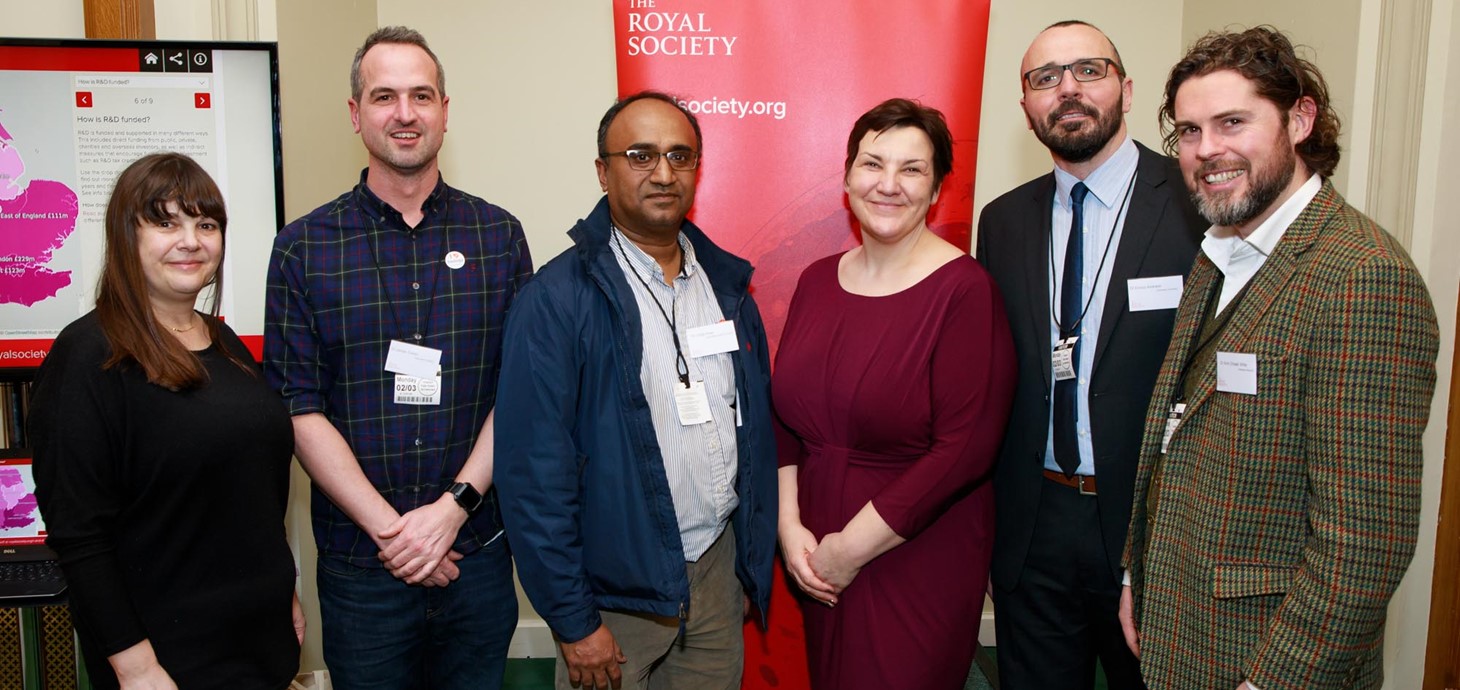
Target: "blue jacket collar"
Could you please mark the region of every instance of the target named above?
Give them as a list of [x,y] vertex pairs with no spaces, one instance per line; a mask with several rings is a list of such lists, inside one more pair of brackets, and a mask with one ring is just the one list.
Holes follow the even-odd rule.
[[[749,262],[718,247],[692,222],[685,220],[680,229],[691,242],[700,266],[705,270],[716,293],[723,298],[747,294],[753,267]],[[587,218],[580,220],[568,233],[585,265],[594,270],[610,264],[617,271],[613,257],[609,254],[612,223],[606,195],[597,204]]]

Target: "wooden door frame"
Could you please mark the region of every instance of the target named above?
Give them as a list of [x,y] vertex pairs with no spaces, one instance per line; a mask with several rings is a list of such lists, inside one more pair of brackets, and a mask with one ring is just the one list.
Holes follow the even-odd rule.
[[[1423,683],[1423,690],[1449,690],[1460,687],[1460,469],[1452,470],[1452,461],[1460,457],[1460,375],[1452,375],[1449,393],[1441,495],[1431,590],[1431,601]],[[1452,372],[1460,373],[1460,346],[1452,357]]]
[[83,0],[86,38],[107,39],[154,39],[156,35],[155,17],[153,0]]

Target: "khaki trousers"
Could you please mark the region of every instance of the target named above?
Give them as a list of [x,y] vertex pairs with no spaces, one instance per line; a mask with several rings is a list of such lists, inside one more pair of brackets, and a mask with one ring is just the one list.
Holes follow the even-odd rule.
[[[621,667],[624,690],[736,690],[740,689],[744,660],[744,594],[735,572],[735,538],[729,525],[699,561],[686,564],[690,588],[690,601],[684,635],[679,636],[679,619],[634,612],[600,611],[601,618],[628,659]],[[559,647],[555,683],[556,690],[580,690],[569,683],[567,669]]]

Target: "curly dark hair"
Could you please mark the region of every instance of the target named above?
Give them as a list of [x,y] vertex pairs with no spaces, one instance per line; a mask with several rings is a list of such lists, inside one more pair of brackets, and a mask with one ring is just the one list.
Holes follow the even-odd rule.
[[1274,27],[1263,25],[1240,32],[1211,32],[1197,40],[1170,72],[1159,114],[1165,151],[1172,156],[1177,155],[1179,134],[1174,127],[1176,94],[1185,80],[1223,70],[1232,70],[1254,83],[1257,94],[1276,105],[1286,125],[1289,109],[1303,97],[1310,97],[1316,105],[1316,115],[1311,134],[1294,148],[1309,169],[1326,179],[1331,176],[1340,159],[1339,133],[1341,121],[1331,104],[1327,83],[1315,64],[1298,56],[1290,39]]

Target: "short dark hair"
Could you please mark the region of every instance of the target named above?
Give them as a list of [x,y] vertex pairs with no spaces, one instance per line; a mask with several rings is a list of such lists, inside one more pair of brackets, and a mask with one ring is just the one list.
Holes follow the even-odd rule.
[[881,103],[859,117],[852,129],[847,142],[847,153],[844,166],[844,177],[849,173],[859,151],[861,140],[870,132],[880,132],[905,127],[918,129],[928,136],[933,148],[933,189],[939,189],[943,180],[953,169],[953,145],[952,136],[943,114],[937,109],[922,105],[916,101],[902,98],[892,98]]
[[384,43],[412,45],[419,47],[432,59],[437,71],[436,85],[441,97],[445,95],[445,79],[444,68],[434,52],[429,47],[425,38],[418,31],[402,26],[386,26],[378,29],[367,37],[354,56],[350,74],[352,98],[358,102],[362,95],[364,85],[360,72],[363,59],[370,49],[379,44]]
[[1059,28],[1071,26],[1082,26],[1087,27],[1099,33],[1104,37],[1111,48],[1115,62],[1114,66],[1121,77],[1127,76],[1123,66],[1123,60],[1119,52],[1112,39],[1102,30],[1096,26],[1088,22],[1081,20],[1071,19],[1056,22],[1048,26],[1042,32],[1055,28]]
[[642,100],[658,100],[672,105],[687,118],[695,134],[697,152],[703,153],[702,131],[696,117],[677,97],[664,92],[653,90],[643,90],[619,99],[606,111],[601,120],[597,132],[597,140],[598,158],[607,156],[606,139],[609,128],[621,111],[634,102]]
[[1165,88],[1164,101],[1159,112],[1165,150],[1172,155],[1177,155],[1179,134],[1174,127],[1176,94],[1184,82],[1193,77],[1203,76],[1222,70],[1232,70],[1252,82],[1258,95],[1274,104],[1282,115],[1282,123],[1287,124],[1288,111],[1303,97],[1310,97],[1316,105],[1316,115],[1311,134],[1295,146],[1297,154],[1309,169],[1326,179],[1331,176],[1340,159],[1339,133],[1340,120],[1331,103],[1327,83],[1315,64],[1298,56],[1289,38],[1274,27],[1264,25],[1238,32],[1211,32],[1197,40],[1183,57],[1172,69]]

